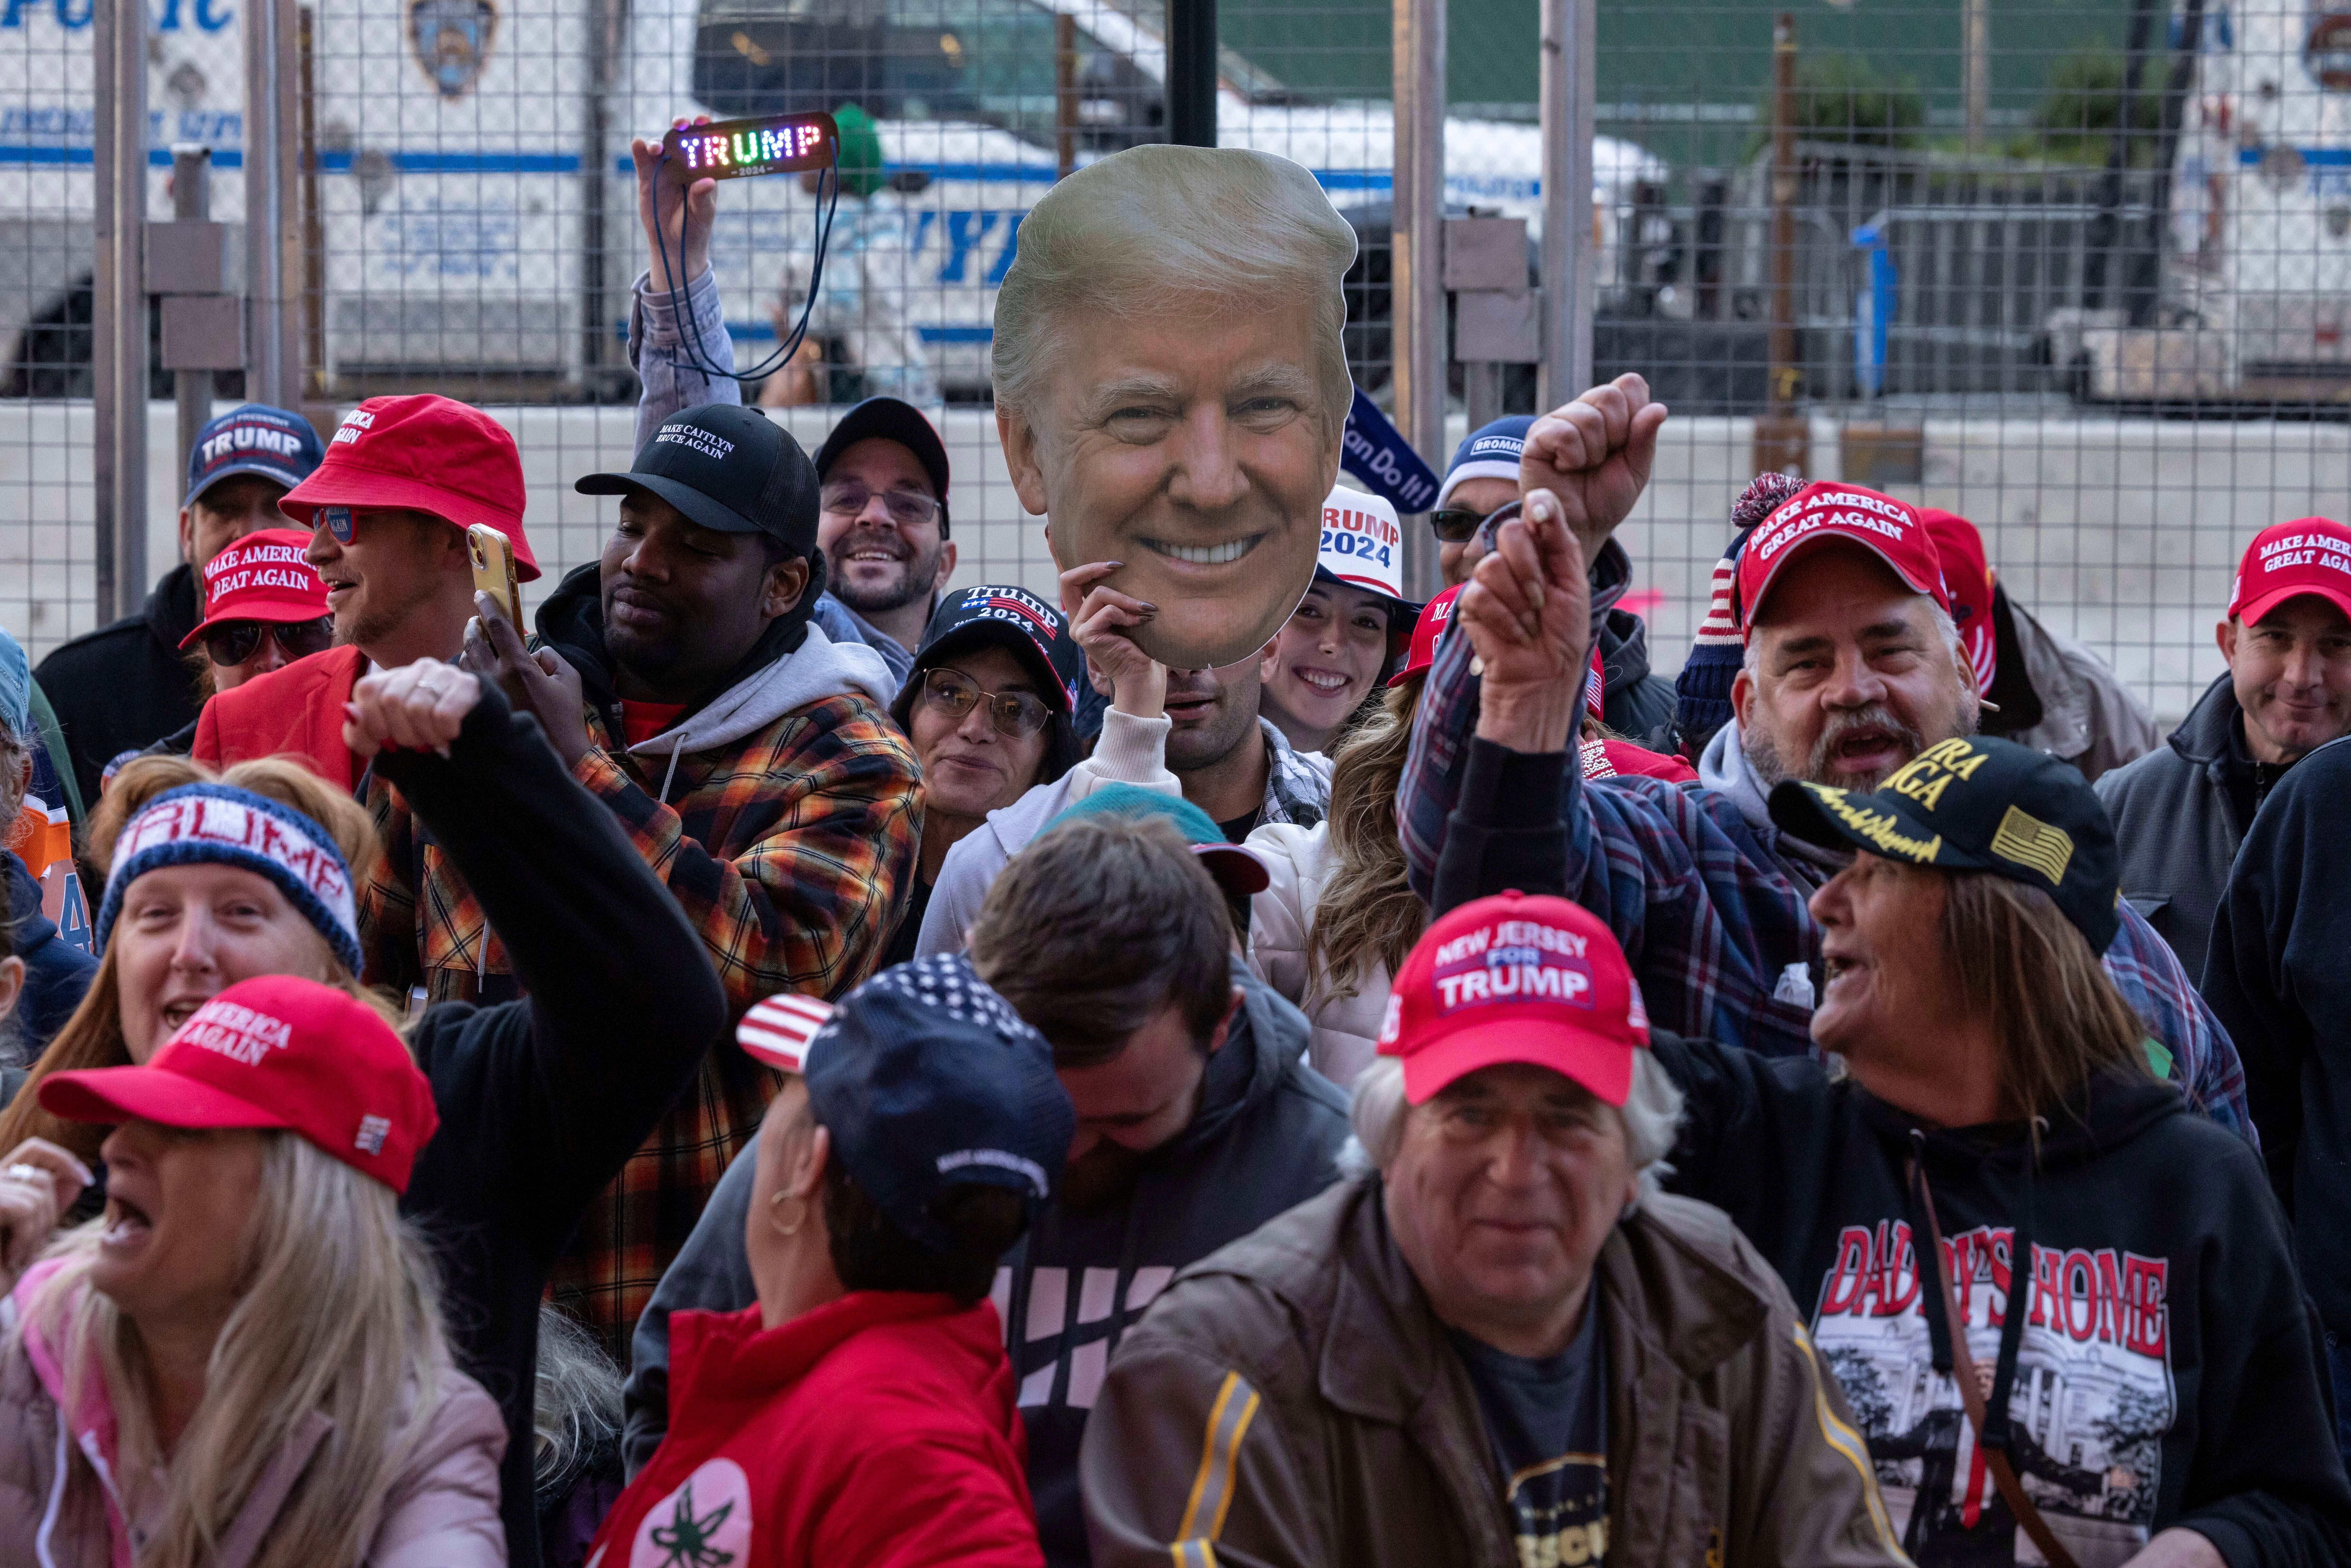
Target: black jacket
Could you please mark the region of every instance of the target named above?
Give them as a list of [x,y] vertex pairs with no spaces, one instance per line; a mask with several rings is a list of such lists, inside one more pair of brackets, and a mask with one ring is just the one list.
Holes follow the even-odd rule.
[[[1938,1294],[1918,1255],[1928,1225],[1904,1173],[1914,1151],[1923,1159],[1977,1361],[2001,1369],[1991,1404],[2069,1474],[2033,1488],[2044,1516],[2085,1561],[2118,1561],[2153,1531],[2183,1523],[2208,1536],[2233,1568],[2351,1561],[2351,1496],[2321,1383],[2321,1352],[2281,1217],[2251,1147],[2189,1110],[2176,1087],[2128,1069],[2096,1078],[2047,1121],[2035,1163],[2021,1124],[1952,1130],[1928,1126],[1806,1058],[1775,1058],[1654,1030],[1652,1047],[1686,1094],[1685,1117],[1668,1187],[1724,1207],[1810,1313],[1810,1333],[1873,1444],[1891,1438],[1876,1467],[1897,1514],[1916,1516],[1905,1540],[1921,1563],[1970,1561],[1984,1530],[2013,1530],[1987,1479],[1953,1467],[1975,1492],[1954,1515],[1928,1490],[1922,1420],[1959,1402]],[[1477,740],[1437,877],[1437,910],[1508,887],[1557,894],[1556,793],[1563,756],[1527,757]],[[2021,1331],[2003,1343],[2020,1231],[2033,1260]],[[1960,1541],[1949,1533],[1971,1500],[1979,1523]]]
[[500,934],[528,997],[487,1009],[450,1002],[427,1009],[410,1039],[433,1087],[442,1125],[421,1156],[401,1207],[434,1238],[444,1274],[444,1314],[460,1364],[500,1402],[509,1430],[501,1483],[510,1562],[536,1564],[533,1417],[539,1306],[550,1266],[594,1196],[607,1186],[688,1082],[727,1019],[725,998],[696,934],[604,807],[570,779],[531,716],[515,715],[487,685],[446,760],[428,753],[385,753],[376,762],[459,867]]
[[2226,672],[2211,685],[2162,747],[2095,779],[2093,787],[2116,825],[2122,895],[2175,950],[2189,976],[2204,974],[2212,922],[2240,846],[2262,798],[2285,769],[2258,764],[2246,753],[2241,737],[2241,711]]
[[[1308,1029],[1303,1016],[1237,960],[1234,979],[1246,992],[1244,1011],[1210,1064],[1200,1109],[1187,1130],[1147,1155],[1129,1193],[1081,1213],[1051,1201],[999,1270],[995,1299],[1007,1324],[1029,1448],[1028,1474],[1048,1563],[1065,1568],[1090,1561],[1079,1493],[1078,1458],[1086,1419],[1113,1346],[1175,1273],[1331,1186],[1348,1132],[1345,1095],[1301,1061]],[[747,1146],[731,1164],[691,1238],[663,1280],[632,1339],[624,1445],[632,1474],[649,1459],[667,1426],[668,1320],[677,1311],[738,1311],[755,1300],[743,1243],[757,1148]]]
[[1602,620],[1597,637],[1604,674],[1604,724],[1643,747],[1668,754],[1674,750],[1671,730],[1677,704],[1674,682],[1652,674],[1646,646],[1647,626],[1636,613],[1612,608]]
[[0,850],[0,876],[5,876],[5,901],[0,909],[14,924],[12,951],[25,962],[26,974],[14,1016],[24,1061],[32,1061],[78,1007],[98,966],[96,958],[68,944],[42,910],[42,891],[20,856]]
[[2239,1043],[2251,1113],[2258,1128],[2272,1185],[2291,1217],[2304,1280],[2330,1332],[2351,1335],[2351,835],[2344,831],[2342,801],[2351,795],[2351,741],[2336,740],[2308,754],[2273,790],[2252,823],[2216,915],[2203,987],[2205,998]]
[[200,599],[193,570],[183,563],[159,579],[141,612],[64,643],[43,660],[35,674],[55,711],[69,753],[70,764],[87,809],[95,810],[105,766],[126,752],[135,753],[195,720],[201,707],[198,682],[177,646],[200,622]]

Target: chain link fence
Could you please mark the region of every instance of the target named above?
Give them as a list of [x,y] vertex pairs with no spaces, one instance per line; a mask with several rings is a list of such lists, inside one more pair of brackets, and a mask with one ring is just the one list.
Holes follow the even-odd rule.
[[[1658,669],[1670,674],[1699,618],[1730,498],[1760,465],[1863,481],[1972,517],[2015,601],[2106,654],[2164,716],[2180,714],[2219,667],[2210,634],[2244,539],[2264,522],[2351,507],[2351,351],[2343,345],[2351,244],[2351,24],[2304,0],[1661,0],[1601,8],[1593,224],[1601,277],[1593,358],[1602,374],[1640,369],[1676,411],[1655,490],[1627,531]],[[629,458],[635,391],[624,344],[632,281],[647,263],[627,144],[682,116],[861,110],[829,261],[801,357],[747,387],[812,448],[841,404],[883,391],[937,407],[956,474],[957,580],[1050,584],[1050,559],[1005,477],[987,402],[989,319],[1024,213],[1066,169],[1165,131],[1163,0],[316,0],[301,8],[305,349],[315,418],[379,392],[435,390],[492,408],[523,445],[534,546],[552,569],[592,559],[611,517],[569,482]],[[14,341],[0,394],[0,616],[38,653],[89,625],[89,0],[0,0],[0,342]],[[1219,135],[1312,167],[1362,240],[1348,291],[1358,382],[1384,402],[1390,365],[1391,7],[1352,0],[1228,0],[1220,9]],[[1448,14],[1447,212],[1539,219],[1536,9],[1496,0],[1454,0]],[[214,145],[214,215],[240,218],[241,0],[151,0],[152,216],[165,216],[169,142]],[[723,184],[712,253],[739,366],[763,361],[805,302],[815,198],[788,176]],[[182,462],[163,403],[153,414],[150,561],[168,563]],[[1501,407],[1533,409],[1531,365],[1502,377]]]

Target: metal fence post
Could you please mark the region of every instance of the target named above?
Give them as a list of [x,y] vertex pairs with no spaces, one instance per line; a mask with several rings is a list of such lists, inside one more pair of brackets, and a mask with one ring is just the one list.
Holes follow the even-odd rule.
[[148,331],[142,245],[148,158],[146,14],[143,3],[97,5],[93,33],[95,92],[93,161],[96,193],[93,327],[94,497],[95,501],[94,584],[98,618],[102,624],[136,612],[145,590],[146,422]]
[[302,229],[297,206],[298,153],[297,17],[294,0],[246,0],[244,36],[246,95],[244,163],[246,214],[246,392],[248,400],[298,410],[304,396],[300,313],[303,270]]
[[[1444,154],[1447,52],[1445,0],[1394,0],[1395,122],[1392,221],[1391,302],[1395,424],[1424,461],[1441,471],[1445,463],[1447,366],[1447,315],[1443,277]],[[1439,586],[1434,537],[1425,528],[1413,527],[1405,531],[1405,591],[1426,598]]]
[[1168,141],[1176,145],[1215,147],[1217,140],[1217,59],[1216,0],[1170,0],[1166,91]]
[[[175,145],[172,149],[172,188],[173,215],[176,220],[207,221],[211,214],[210,190],[211,152],[208,147]],[[183,457],[192,449],[204,423],[208,423],[215,384],[214,372],[207,369],[178,369],[174,373],[177,439],[173,451]]]
[[1541,8],[1540,100],[1542,225],[1541,274],[1544,301],[1539,405],[1544,411],[1571,400],[1593,382],[1593,314],[1596,294],[1592,224],[1596,0],[1545,0]]

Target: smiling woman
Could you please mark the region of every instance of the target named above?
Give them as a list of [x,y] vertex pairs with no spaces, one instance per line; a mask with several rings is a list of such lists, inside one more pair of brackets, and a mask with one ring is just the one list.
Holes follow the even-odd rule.
[[1311,577],[1320,539],[1322,502],[1335,478],[1352,384],[1343,353],[1342,279],[1354,255],[1354,237],[1305,168],[1267,153],[1151,145],[1113,154],[1063,180],[1028,214],[995,311],[993,361],[999,434],[1024,508],[1048,517],[1047,537],[1061,569],[1100,560],[1123,563],[1110,585],[1158,607],[1134,638],[1154,658],[1180,670],[1230,664],[1262,648],[1298,604]]

